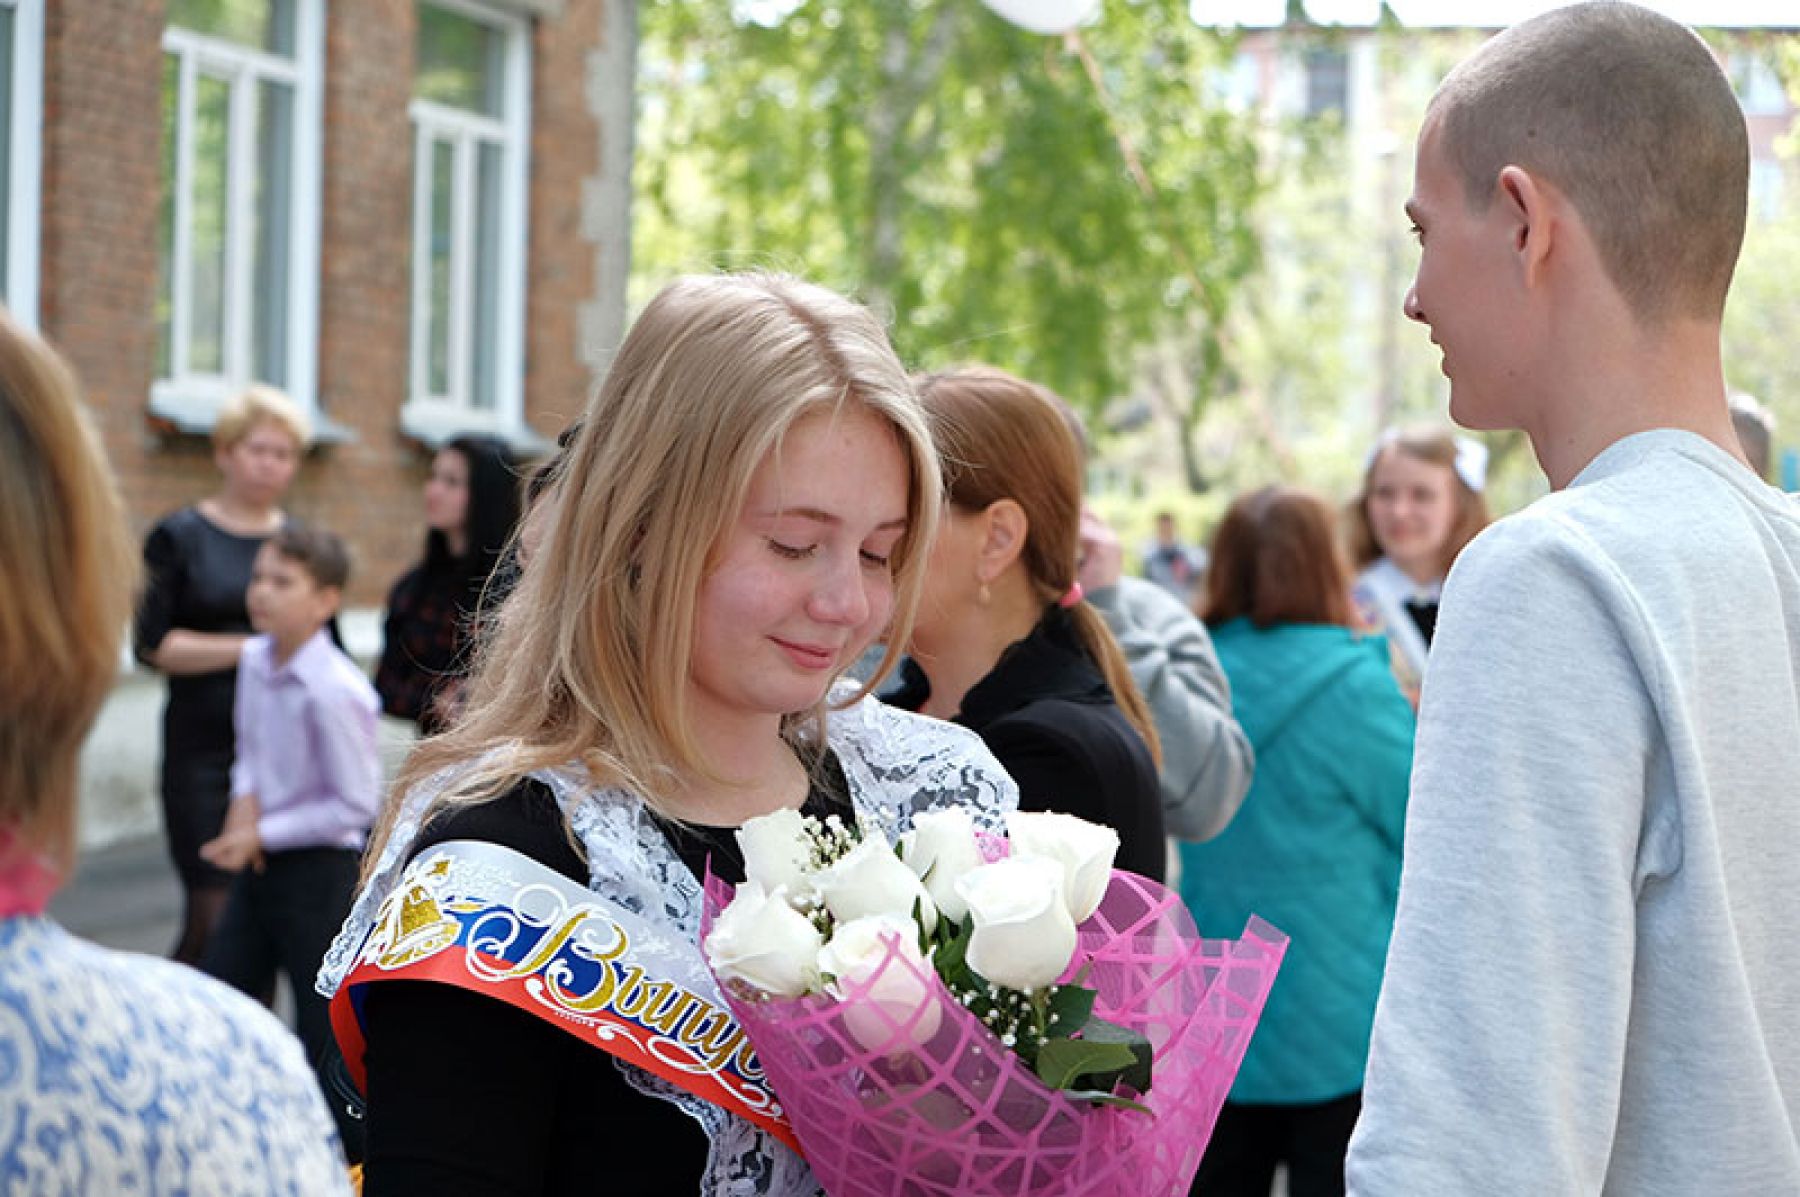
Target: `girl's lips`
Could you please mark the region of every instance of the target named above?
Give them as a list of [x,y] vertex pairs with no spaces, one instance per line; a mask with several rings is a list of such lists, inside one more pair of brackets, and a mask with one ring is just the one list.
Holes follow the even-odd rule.
[[802,644],[773,637],[775,643],[783,649],[797,665],[810,670],[827,670],[836,662],[837,654],[835,650],[819,646]]

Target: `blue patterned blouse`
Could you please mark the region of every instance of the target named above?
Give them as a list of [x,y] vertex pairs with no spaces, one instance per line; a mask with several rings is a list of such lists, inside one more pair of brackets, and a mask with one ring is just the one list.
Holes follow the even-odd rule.
[[102,948],[75,938],[46,917],[17,917],[0,921],[0,1194],[65,1195],[347,1195],[349,1181],[327,1111],[296,1039],[258,1005],[196,971],[162,960]]

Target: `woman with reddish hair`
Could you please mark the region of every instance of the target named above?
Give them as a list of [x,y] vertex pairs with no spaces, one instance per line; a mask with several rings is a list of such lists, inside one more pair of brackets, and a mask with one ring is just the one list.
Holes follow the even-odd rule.
[[1118,867],[1160,880],[1166,872],[1166,845],[1158,778],[1159,748],[1155,724],[1101,613],[1085,600],[1077,575],[1081,527],[1083,449],[1059,399],[1046,389],[997,369],[977,366],[923,377],[917,384],[939,451],[948,505],[930,556],[902,686],[888,698],[904,708],[958,723],[978,733],[1019,786],[1021,809],[1067,813],[1114,828],[1121,838]]
[[1236,935],[1254,912],[1292,936],[1290,950],[1198,1174],[1196,1192],[1268,1196],[1277,1165],[1286,1163],[1292,1197],[1343,1193],[1343,1161],[1360,1105],[1363,1070],[1398,889],[1414,717],[1390,670],[1381,637],[1360,635],[1349,594],[1350,582],[1329,504],[1307,491],[1274,485],[1236,499],[1217,530],[1201,610],[1230,683],[1234,714],[1251,743],[1257,765],[1244,805],[1222,834],[1207,843],[1181,843],[1181,891],[1204,935]]

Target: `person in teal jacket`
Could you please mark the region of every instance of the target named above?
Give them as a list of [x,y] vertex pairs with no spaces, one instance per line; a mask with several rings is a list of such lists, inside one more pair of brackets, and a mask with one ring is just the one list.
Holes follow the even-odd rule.
[[1204,936],[1235,937],[1253,912],[1291,936],[1291,945],[1195,1182],[1195,1193],[1268,1197],[1277,1165],[1286,1163],[1290,1197],[1344,1193],[1344,1158],[1359,1109],[1365,1061],[1397,894],[1414,727],[1414,713],[1394,679],[1383,640],[1356,631],[1348,569],[1335,535],[1333,508],[1310,492],[1276,485],[1242,496],[1231,505],[1216,536],[1201,610],[1230,683],[1234,715],[1250,740],[1257,764],[1249,793],[1234,821],[1210,843],[1180,843],[1180,889]]

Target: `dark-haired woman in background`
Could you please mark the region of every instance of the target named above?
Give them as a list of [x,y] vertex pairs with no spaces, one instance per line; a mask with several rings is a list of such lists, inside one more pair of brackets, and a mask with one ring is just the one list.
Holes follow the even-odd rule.
[[383,651],[374,681],[386,714],[414,720],[422,734],[434,734],[453,720],[460,700],[475,615],[519,516],[519,486],[505,445],[493,437],[465,435],[450,440],[435,456],[424,490],[427,535],[424,561],[400,578],[389,595]]
[[1286,1162],[1290,1197],[1344,1193],[1344,1156],[1360,1106],[1363,1071],[1397,895],[1414,726],[1413,712],[1391,673],[1383,639],[1355,632],[1349,572],[1337,539],[1334,513],[1324,500],[1303,490],[1273,485],[1240,497],[1230,506],[1215,537],[1201,610],[1230,683],[1234,714],[1251,743],[1257,765],[1245,803],[1223,833],[1207,843],[1180,843],[1181,891],[1204,935],[1237,935],[1253,911],[1291,936],[1290,949],[1197,1176],[1194,1191],[1212,1197],[1268,1197],[1277,1165]]
[[1121,836],[1118,867],[1160,880],[1166,873],[1166,850],[1158,776],[1158,742],[1149,711],[1101,614],[1084,600],[1076,575],[1081,526],[1083,452],[1058,398],[1036,384],[986,366],[921,377],[917,382],[940,454],[949,503],[931,554],[903,684],[887,698],[896,705],[961,724],[977,732],[1019,786],[1021,809],[1064,812],[1112,827]]

